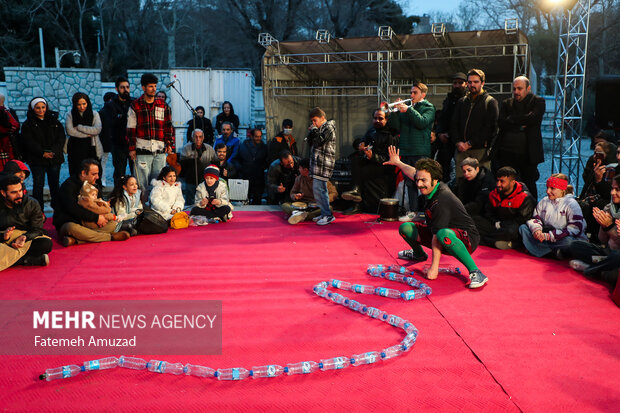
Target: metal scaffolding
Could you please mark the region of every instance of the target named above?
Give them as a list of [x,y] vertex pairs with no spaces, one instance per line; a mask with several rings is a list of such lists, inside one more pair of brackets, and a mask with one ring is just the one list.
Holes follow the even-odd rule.
[[555,86],[555,106],[552,169],[555,172],[565,173],[578,194],[582,168],[585,166],[581,155],[581,139],[583,116],[588,34],[591,0],[578,0],[572,8],[565,11],[561,24],[558,46],[558,62]]

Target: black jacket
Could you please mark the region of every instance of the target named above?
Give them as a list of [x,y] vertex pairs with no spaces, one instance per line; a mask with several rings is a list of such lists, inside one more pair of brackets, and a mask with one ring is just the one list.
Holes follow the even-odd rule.
[[[296,178],[299,174],[299,164],[300,158],[293,156],[294,164],[292,169],[282,167],[280,159],[278,159],[271,164],[268,170],[267,178],[268,186],[268,194],[273,203],[274,200],[284,200],[284,202],[290,202],[290,191],[294,184]],[[277,189],[281,183],[287,189],[282,193],[277,192]]]
[[[24,141],[25,157],[29,166],[45,166],[58,165],[64,163],[64,155],[63,151],[66,138],[64,127],[58,120],[58,113],[53,111],[47,111],[43,120],[36,117],[33,110],[29,108],[27,115],[27,119],[22,126],[22,140]],[[54,152],[54,157],[50,159],[43,158],[43,153],[47,151]]]
[[229,122],[232,124],[234,132],[238,132],[238,128],[240,123],[239,117],[232,112],[228,117],[222,112],[216,116],[216,121],[215,128],[219,135],[221,132],[221,127],[224,122]]
[[[380,129],[372,127],[366,132],[363,141],[367,146],[372,146],[372,156],[370,160],[381,165],[389,159],[388,151],[388,147],[392,145],[397,147],[398,143],[398,139],[395,137],[398,135],[397,131],[388,126]],[[388,168],[393,171],[393,167]]]
[[196,116],[187,122],[187,126],[188,125],[186,134],[187,142],[191,142],[191,136],[194,129],[201,129],[204,134],[204,143],[208,144],[213,146],[214,140],[214,132],[212,124],[210,118]]
[[284,150],[289,150],[294,157],[299,155],[296,142],[293,137],[291,146],[287,143],[283,130],[268,142],[268,158],[269,164],[278,159],[280,154]]
[[447,95],[443,102],[442,107],[441,114],[438,120],[436,131],[437,134],[442,133],[449,133],[451,125],[451,120],[455,110],[457,104],[460,99],[464,97],[465,92],[455,91],[450,91]]
[[250,137],[240,144],[239,151],[236,159],[240,173],[243,179],[255,179],[259,178],[264,180],[264,172],[268,165],[268,151],[266,143],[261,142],[256,146]]
[[499,112],[497,100],[485,91],[472,102],[471,98],[469,94],[460,99],[457,104],[451,122],[450,137],[451,143],[465,142],[469,141],[474,149],[488,148],[496,137],[497,131],[497,121]]
[[14,227],[19,230],[26,231],[25,236],[28,241],[42,235],[47,235],[43,228],[44,216],[38,202],[24,194],[22,204],[13,208],[9,208],[4,201],[4,197],[0,196],[0,229],[3,230],[9,227]]
[[468,181],[464,178],[458,178],[457,180],[455,193],[466,209],[469,214],[474,215],[480,214],[487,202],[490,192],[495,189],[495,180],[491,172],[484,167],[480,167],[480,171],[474,180]]
[[101,141],[111,142],[115,146],[122,148],[128,148],[127,131],[127,113],[132,101],[131,97],[125,101],[121,101],[118,96],[116,96],[106,103],[100,113],[102,122],[102,131],[100,137]]
[[541,130],[541,125],[545,111],[545,99],[529,93],[522,102],[518,102],[513,98],[508,98],[501,103],[498,120],[499,130],[498,138],[493,151],[501,150],[503,137],[509,132],[517,132],[521,131],[525,133],[526,137],[529,163],[536,165],[544,161],[544,154]]
[[[66,179],[60,187],[58,193],[56,206],[53,217],[53,224],[58,231],[67,222],[81,223],[82,221],[93,222],[97,222],[99,217],[98,215],[78,205],[78,196],[83,183],[77,176],[73,176]],[[98,188],[100,194],[102,188]]]

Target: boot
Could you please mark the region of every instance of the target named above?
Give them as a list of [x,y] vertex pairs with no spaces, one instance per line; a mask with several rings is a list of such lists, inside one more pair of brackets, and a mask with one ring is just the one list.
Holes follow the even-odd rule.
[[358,186],[354,186],[352,190],[344,192],[341,197],[345,200],[352,201],[358,203],[362,201],[361,192],[360,188]]
[[69,247],[75,245],[77,242],[78,241],[74,238],[70,236],[64,236],[62,240],[62,245],[65,247]]
[[130,238],[130,236],[129,232],[125,231],[121,231],[117,232],[111,233],[111,240],[116,241],[124,241]]
[[361,208],[359,203],[355,203],[352,207],[349,208],[344,211],[343,212],[344,215],[352,215],[359,214],[363,212]]

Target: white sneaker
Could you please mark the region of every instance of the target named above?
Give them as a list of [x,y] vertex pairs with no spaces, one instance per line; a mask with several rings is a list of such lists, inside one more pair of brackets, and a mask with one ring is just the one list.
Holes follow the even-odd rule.
[[591,266],[580,260],[574,259],[569,262],[570,267],[577,271],[582,272],[583,272],[588,268]]
[[326,225],[330,224],[336,220],[334,216],[325,216],[316,222],[319,225]]
[[[289,224],[297,224],[306,220],[308,213],[306,212],[298,211],[294,211],[294,213],[290,216],[288,220]],[[300,213],[295,213],[295,212],[299,212]]]
[[317,216],[313,218],[312,219],[313,222],[317,222],[323,218],[323,217],[324,216],[320,215],[318,216]]
[[413,221],[416,217],[417,216],[416,212],[411,211],[413,212],[408,212],[407,214],[400,217],[399,216],[399,221],[402,222],[409,222]]

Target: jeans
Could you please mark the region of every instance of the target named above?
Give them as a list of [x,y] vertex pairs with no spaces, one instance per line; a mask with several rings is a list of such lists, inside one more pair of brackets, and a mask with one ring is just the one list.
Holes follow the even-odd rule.
[[327,182],[313,177],[313,192],[315,200],[319,206],[321,212],[321,216],[332,216],[332,213],[330,209],[329,199],[327,186]]
[[[404,178],[405,186],[407,187],[408,195],[409,206],[409,210],[413,212],[418,211],[418,189],[415,181],[406,176]],[[403,156],[402,159],[403,162],[409,165],[414,166],[417,161],[422,158],[422,156],[416,155],[412,155],[408,156]]]
[[568,236],[554,242],[545,241],[541,242],[535,239],[527,224],[522,224],[519,228],[523,243],[530,254],[536,257],[542,257],[557,250],[568,250],[568,246],[575,240],[575,238]]
[[55,165],[44,166],[34,165],[30,165],[33,179],[33,198],[38,201],[42,210],[44,209],[43,190],[45,182],[45,176],[47,173],[47,178],[51,199],[51,207],[54,208],[56,204],[56,198],[58,194],[61,164],[57,164]]
[[158,153],[156,154],[140,154],[136,155],[136,159],[134,167],[139,186],[144,192],[149,186],[149,184],[152,180],[157,178],[161,170],[166,164],[166,153]]

